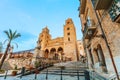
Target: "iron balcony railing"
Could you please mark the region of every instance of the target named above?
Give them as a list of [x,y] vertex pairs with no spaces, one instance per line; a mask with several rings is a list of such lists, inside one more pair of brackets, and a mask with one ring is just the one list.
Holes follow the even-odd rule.
[[87,24],[86,22],[84,29],[83,34],[84,39],[90,39],[91,36],[92,38],[92,34],[93,35],[96,28],[95,25],[94,21],[91,19],[87,20]]

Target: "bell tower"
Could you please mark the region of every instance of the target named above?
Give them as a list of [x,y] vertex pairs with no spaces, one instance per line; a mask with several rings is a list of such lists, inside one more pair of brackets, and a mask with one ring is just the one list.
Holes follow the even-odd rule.
[[47,45],[48,45],[48,41],[51,40],[51,35],[49,34],[49,30],[46,26],[44,29],[43,27],[41,34],[40,32],[39,37],[37,43],[37,48],[36,46],[35,51],[34,58],[39,57],[43,57],[44,53],[44,50]]
[[45,29],[44,27],[41,34],[40,32],[39,38],[37,44],[39,46],[41,46],[41,50],[45,50],[43,49],[48,45],[48,41],[51,39],[51,35],[49,34],[49,30],[46,26]]
[[74,24],[71,18],[69,18],[65,21],[64,30],[64,53],[66,58],[73,60],[77,60],[77,55],[76,57],[77,49],[76,51],[77,46],[76,48],[77,44],[76,41],[77,43],[76,36],[76,32]]

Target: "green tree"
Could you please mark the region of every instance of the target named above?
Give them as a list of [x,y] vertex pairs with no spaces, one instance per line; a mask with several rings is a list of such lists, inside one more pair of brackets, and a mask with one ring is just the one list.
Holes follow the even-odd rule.
[[8,43],[4,54],[0,62],[0,70],[3,64],[9,49],[11,45],[11,42],[15,39],[21,36],[21,34],[19,33],[16,32],[18,31],[12,32],[12,30],[10,28],[7,32],[6,29],[4,32],[7,36],[8,40],[7,38],[8,42]]

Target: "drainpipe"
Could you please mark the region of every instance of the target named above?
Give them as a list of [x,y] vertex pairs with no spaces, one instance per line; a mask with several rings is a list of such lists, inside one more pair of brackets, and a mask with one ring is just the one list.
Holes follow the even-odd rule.
[[103,36],[104,39],[109,52],[111,60],[112,60],[112,62],[116,75],[118,80],[119,80],[119,75],[116,67],[115,62],[113,58],[112,52],[108,43],[108,41],[103,29],[101,22],[96,11],[93,6],[92,1],[90,0],[91,3],[96,17],[98,21],[100,28],[102,32]]

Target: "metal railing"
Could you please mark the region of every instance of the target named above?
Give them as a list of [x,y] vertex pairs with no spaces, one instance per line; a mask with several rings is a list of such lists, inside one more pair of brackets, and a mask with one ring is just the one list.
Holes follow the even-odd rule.
[[86,36],[87,32],[88,34],[88,30],[90,27],[94,27],[95,25],[95,24],[94,20],[91,19],[87,20],[87,21],[84,28],[83,35],[84,36]]

